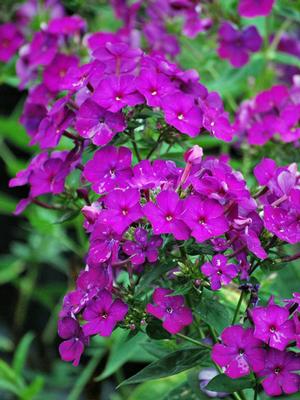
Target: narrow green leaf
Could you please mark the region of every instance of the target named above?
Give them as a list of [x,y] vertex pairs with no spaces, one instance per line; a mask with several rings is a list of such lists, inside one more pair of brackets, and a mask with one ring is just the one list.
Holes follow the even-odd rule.
[[82,392],[92,376],[100,361],[104,354],[105,350],[104,348],[100,348],[94,352],[94,354],[87,365],[84,369],[80,374],[74,385],[70,394],[68,395],[67,400],[75,400],[79,399]]
[[24,389],[20,395],[20,399],[23,400],[34,400],[36,397],[41,391],[43,387],[44,383],[44,378],[41,376],[37,376],[31,384]]
[[228,376],[224,374],[220,374],[213,378],[206,387],[206,389],[217,392],[222,392],[233,393],[247,388],[251,388],[255,386],[255,381],[252,376],[249,375],[241,378],[236,379],[232,379],[228,377]]
[[137,354],[143,351],[140,345],[148,339],[143,333],[139,333],[133,337],[129,340],[125,340],[127,335],[121,335],[119,340],[115,343],[111,349],[109,357],[107,363],[103,372],[98,376],[94,379],[97,381],[103,380],[111,375],[115,372],[123,365]]
[[196,365],[200,365],[203,360],[208,357],[209,352],[205,349],[201,349],[194,347],[195,348],[190,348],[179,350],[169,354],[161,359],[153,362],[149,365],[133,376],[123,382],[118,386],[129,384],[144,382],[148,380],[156,379],[174,375],[186,370],[190,369]]
[[24,369],[26,361],[26,360],[30,346],[34,338],[34,336],[32,332],[28,332],[22,339],[19,344],[14,355],[13,361],[12,364],[13,369],[16,373],[16,374],[20,375]]

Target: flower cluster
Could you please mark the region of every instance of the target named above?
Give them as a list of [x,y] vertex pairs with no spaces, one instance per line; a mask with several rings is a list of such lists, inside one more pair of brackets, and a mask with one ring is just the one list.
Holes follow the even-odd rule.
[[297,310],[297,298],[287,301],[287,306],[283,307],[275,304],[272,297],[266,307],[261,306],[253,308],[249,313],[249,317],[253,326],[245,328],[240,325],[236,325],[228,327],[221,333],[221,343],[215,344],[213,348],[212,355],[213,360],[224,369],[225,374],[234,379],[247,375],[253,371],[262,381],[262,385],[266,393],[271,396],[296,393],[300,390],[300,378],[297,373],[300,367],[300,357],[294,351],[289,351],[288,347],[295,341],[299,344],[299,313]]
[[240,31],[228,22],[226,21],[222,23],[219,29],[219,44],[218,53],[220,57],[224,59],[228,59],[233,66],[239,68],[246,64],[249,60],[249,53],[259,51],[262,44],[262,39],[257,30],[255,26],[250,26]]
[[256,95],[255,98],[243,102],[240,107],[236,116],[235,127],[236,134],[243,139],[245,136],[249,144],[262,146],[269,141],[275,139],[278,135],[283,142],[298,142],[300,137],[300,130],[298,126],[300,118],[300,87],[296,84],[290,88],[282,85],[277,85]]
[[274,160],[266,158],[261,161],[254,169],[254,173],[260,185],[265,187],[264,192],[259,198],[260,203],[264,206],[264,222],[267,229],[283,241],[293,244],[300,242],[300,188],[299,179],[300,175],[295,163],[285,167],[277,167]]
[[[125,24],[117,33],[99,32],[88,34],[86,22],[79,16],[65,16],[56,0],[49,19],[21,49],[16,66],[21,88],[30,86],[21,119],[33,145],[38,145],[41,150],[31,161],[28,167],[10,181],[10,187],[28,185],[30,194],[18,204],[16,213],[22,212],[31,203],[50,209],[60,210],[71,203],[71,210],[84,215],[83,225],[89,242],[84,261],[85,267],[76,280],[74,287],[65,297],[59,317],[58,332],[63,341],[59,348],[62,359],[78,365],[85,348],[93,335],[110,336],[116,327],[145,332],[153,321],[170,334],[177,335],[197,321],[196,312],[189,290],[205,297],[205,292],[214,296],[225,285],[251,294],[246,312],[248,324],[228,326],[221,335],[221,342],[214,345],[211,356],[231,379],[254,373],[260,379],[267,394],[293,393],[299,390],[299,359],[291,349],[294,343],[300,344],[299,295],[286,301],[286,307],[277,306],[272,299],[266,307],[258,306],[259,283],[251,276],[260,264],[274,259],[270,251],[275,242],[295,244],[300,242],[300,186],[297,165],[279,166],[271,159],[263,159],[253,170],[260,187],[252,195],[243,175],[232,167],[228,155],[204,156],[202,148],[196,144],[186,150],[203,133],[229,143],[235,132],[250,143],[262,145],[279,134],[284,142],[297,142],[300,136],[300,104],[299,87],[274,86],[241,105],[233,126],[218,93],[209,91],[201,82],[196,70],[185,70],[169,59],[180,51],[176,36],[167,31],[168,22],[184,18],[184,35],[194,37],[210,25],[211,21],[199,18],[199,2],[169,0],[131,3],[124,1],[111,1],[116,14]],[[250,53],[259,51],[263,40],[254,26],[239,30],[226,20],[219,28],[219,57],[228,59],[234,67],[240,67],[248,62]],[[0,56],[6,62],[25,41],[26,32],[20,34],[14,25],[7,24],[0,32]],[[270,14],[274,1],[241,0],[238,7],[240,16],[250,17]],[[175,144],[187,151],[176,162],[168,158],[168,150]],[[20,10],[17,17],[31,20],[30,0]],[[142,278],[154,271],[158,275],[145,286]],[[217,339],[213,329],[209,327],[206,340]],[[142,34],[150,47],[145,52],[141,47]],[[161,146],[168,146],[164,156],[156,155]],[[51,194],[56,196],[52,204],[44,201]],[[71,188],[67,185],[71,177],[76,182]],[[147,149],[148,138],[152,148]]]
[[111,4],[114,9],[116,17],[122,20],[124,24],[119,33],[129,36],[130,43],[139,46],[144,36],[150,49],[155,52],[163,54],[167,54],[173,57],[177,55],[180,51],[180,46],[179,41],[176,35],[169,32],[168,26],[171,22],[175,25],[177,21],[183,19],[184,23],[182,28],[182,32],[186,37],[194,38],[200,33],[210,28],[212,24],[212,18],[201,18],[202,14],[202,7],[199,0],[194,1],[190,0],[161,0],[138,2],[132,4],[128,1],[111,0]]

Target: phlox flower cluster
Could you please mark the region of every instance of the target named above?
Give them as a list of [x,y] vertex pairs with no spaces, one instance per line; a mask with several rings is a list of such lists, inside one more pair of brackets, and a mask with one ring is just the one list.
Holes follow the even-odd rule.
[[[13,23],[0,26],[0,61],[8,61],[20,49],[16,66],[21,89],[30,87],[20,120],[30,137],[30,145],[39,145],[40,153],[9,182],[11,187],[26,185],[29,189],[28,196],[17,205],[16,214],[21,213],[32,203],[49,209],[62,210],[66,197],[76,211],[84,216],[83,227],[88,238],[88,249],[84,258],[85,267],[78,276],[71,291],[65,295],[59,316],[58,333],[62,340],[59,350],[62,359],[77,366],[84,351],[96,334],[108,338],[117,327],[145,332],[145,327],[155,320],[169,335],[177,335],[199,321],[195,306],[184,292],[177,291],[183,277],[197,294],[215,293],[225,286],[251,294],[243,320],[224,329],[219,339],[210,328],[215,343],[212,349],[212,359],[232,379],[250,375],[261,381],[265,392],[271,396],[299,392],[299,358],[293,348],[300,346],[300,294],[296,293],[282,305],[277,305],[272,297],[266,307],[259,304],[259,283],[250,277],[262,262],[274,261],[269,251],[275,243],[300,243],[300,186],[297,165],[278,166],[273,159],[265,158],[253,170],[259,186],[252,194],[242,173],[233,168],[227,155],[207,156],[197,144],[188,149],[184,142],[204,133],[226,142],[231,141],[235,133],[255,145],[262,145],[279,134],[282,141],[298,143],[299,138],[300,100],[299,87],[295,84],[290,88],[278,84],[242,104],[232,125],[219,94],[208,90],[202,83],[196,70],[185,70],[171,60],[180,50],[176,36],[168,32],[167,23],[183,19],[183,34],[192,38],[209,27],[212,21],[207,18],[200,19],[201,5],[194,1],[111,1],[115,14],[125,25],[115,33],[101,32],[87,33],[87,24],[79,15],[67,16],[57,1],[46,1],[44,6],[50,17],[37,33],[30,32],[29,23],[35,14],[36,0],[26,2],[16,13],[16,18],[25,22],[21,32]],[[226,20],[219,27],[219,56],[229,60],[233,66],[240,67],[248,62],[250,53],[259,51],[263,41],[254,26],[238,29]],[[240,15],[249,18],[269,15],[274,1],[240,0],[238,6]],[[163,142],[183,144],[184,156],[176,163],[166,157],[156,157],[155,152]],[[163,263],[168,267],[147,286],[141,288],[146,273],[157,270]],[[148,129],[153,134],[155,146],[147,153],[137,145],[144,140]],[[75,189],[68,186],[69,178],[76,180]],[[148,51],[140,47],[144,37],[147,41]],[[56,196],[52,204],[48,203],[50,195]]]
[[236,325],[228,327],[221,333],[221,343],[215,344],[212,351],[212,359],[220,366],[224,369],[225,374],[232,378],[239,378],[254,372],[260,380],[265,391],[270,396],[277,396],[283,394],[288,394],[297,393],[300,388],[300,378],[298,373],[300,366],[300,358],[298,354],[290,350],[288,346],[292,346],[295,341],[299,348],[299,299],[297,300],[299,294],[295,293],[294,298],[286,301],[287,305],[284,307],[276,305],[272,297],[266,307],[260,306],[255,307],[249,311],[249,319],[252,326],[245,328],[240,325]]
[[276,85],[269,89],[261,92],[252,99],[244,101],[240,106],[236,116],[235,125],[235,131],[238,137],[245,138],[252,145],[256,145],[261,146],[272,140],[276,140],[277,138],[286,143],[294,142],[295,144],[299,144],[300,132],[299,126],[300,114],[300,88],[296,79],[294,85],[289,88],[283,85]]

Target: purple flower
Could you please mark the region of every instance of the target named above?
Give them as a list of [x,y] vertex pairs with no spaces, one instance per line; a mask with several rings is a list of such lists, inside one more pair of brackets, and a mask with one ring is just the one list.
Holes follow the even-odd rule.
[[161,288],[156,288],[153,294],[153,298],[155,305],[147,304],[146,311],[148,313],[163,321],[163,326],[170,334],[175,334],[181,331],[184,327],[189,325],[193,322],[193,318],[192,313],[190,309],[184,306],[184,297],[180,295],[176,296],[171,296],[172,290]]
[[252,310],[252,318],[255,326],[254,335],[257,338],[265,342],[271,347],[275,348],[282,351],[286,348],[290,341],[294,340],[295,336],[295,329],[293,321],[289,319],[289,311],[285,308],[271,303],[266,307],[257,307]]
[[106,208],[101,213],[98,220],[107,225],[109,224],[116,233],[121,234],[134,222],[141,218],[143,214],[139,203],[140,201],[140,192],[136,189],[116,189],[109,193],[104,199],[104,203]]
[[49,90],[54,91],[61,91],[64,87],[64,81],[66,77],[69,68],[77,66],[79,61],[76,56],[61,54],[57,54],[49,65],[44,69],[43,76],[43,81]]
[[[162,106],[167,123],[179,130],[182,133],[184,133],[192,137],[194,137],[198,135],[202,126],[203,117],[201,109],[195,105],[193,97],[179,93],[178,92],[178,97],[175,92],[173,95],[169,95],[164,97],[162,101]],[[176,96],[176,101],[173,100]]]
[[71,15],[73,16],[66,16],[58,18],[52,19],[49,23],[47,29],[48,32],[55,35],[74,35],[79,34],[85,31],[86,27],[86,22],[80,16],[76,15]]
[[148,160],[143,160],[136,164],[133,168],[133,176],[130,181],[130,185],[137,188],[144,189],[152,189],[160,186],[167,183],[176,183],[180,170],[173,161],[158,160],[154,160],[152,163]]
[[88,343],[88,339],[84,336],[79,324],[77,320],[73,318],[69,317],[63,317],[58,323],[58,333],[61,338],[65,339],[59,346],[59,352],[62,360],[69,362],[73,362],[73,366],[78,366],[81,356],[84,350],[84,346]]
[[240,31],[228,22],[224,21],[219,30],[219,44],[218,52],[219,56],[223,59],[228,59],[233,66],[238,68],[244,65],[249,61],[249,52],[257,52],[260,48],[262,44],[262,39],[257,30],[255,26],[251,26],[244,29],[245,30]]
[[51,63],[55,56],[57,52],[58,48],[58,39],[56,36],[49,33],[45,31],[39,31],[41,32],[36,32],[30,44],[29,59],[30,66],[35,68],[41,65],[45,66]]
[[260,163],[255,166],[254,170],[254,174],[259,184],[262,186],[268,185],[269,182],[273,177],[275,173],[276,169],[276,163],[274,160],[267,158],[263,158],[260,162]]
[[144,99],[142,95],[136,91],[136,78],[132,75],[123,75],[119,77],[112,76],[102,80],[95,90],[93,96],[93,100],[98,104],[105,109],[112,112],[116,112],[127,106],[134,106],[143,103]]
[[148,239],[148,234],[146,230],[142,228],[137,228],[134,233],[134,237],[135,241],[130,241],[128,240],[124,243],[122,248],[125,254],[131,256],[131,263],[134,265],[138,265],[142,264],[147,260],[151,263],[157,262],[158,256],[158,248],[162,245],[163,241],[161,237],[157,236],[153,236]]
[[102,146],[110,142],[117,132],[122,132],[126,128],[125,119],[121,113],[113,113],[104,109],[90,99],[87,99],[80,107],[76,117],[76,123],[75,127],[81,136],[92,140],[95,145]]
[[42,120],[46,117],[47,113],[47,110],[45,106],[41,104],[37,104],[26,101],[23,111],[23,112],[20,118],[20,121],[25,128],[28,135],[32,137],[33,138],[37,135],[39,126]]
[[101,336],[110,336],[113,330],[119,321],[122,321],[126,315],[128,311],[128,307],[123,301],[119,299],[113,300],[112,295],[107,290],[103,290],[103,291],[99,293],[99,297],[95,300],[88,304],[83,313],[84,320],[88,321],[83,327],[84,336],[88,336],[98,334]]
[[293,208],[293,204],[291,204],[289,209],[285,209],[277,207],[268,206],[264,207],[264,221],[266,229],[273,233],[277,236],[282,240],[287,242],[293,244],[300,242],[300,210],[296,208]]
[[106,40],[104,46],[99,47],[93,52],[93,56],[100,61],[105,64],[106,72],[111,73],[116,73],[118,76],[120,73],[125,74],[131,72],[137,65],[141,57],[142,53],[141,49],[136,49],[130,48],[128,44],[119,42],[113,44],[111,40]]
[[62,97],[53,104],[51,109],[46,116],[39,125],[37,134],[32,139],[30,143],[33,144],[39,143],[42,149],[55,147],[59,142],[62,135],[66,129],[70,127],[74,120],[75,114],[68,106],[69,97]]
[[158,72],[154,70],[144,69],[138,78],[137,83],[137,88],[140,93],[145,97],[148,105],[154,107],[160,107],[162,98],[171,92],[175,90],[174,86],[171,82],[165,75]]
[[225,328],[221,335],[222,344],[215,344],[213,347],[211,356],[214,362],[225,369],[225,374],[234,379],[247,375],[253,370],[255,373],[263,369],[265,364],[264,361],[265,353],[262,347],[262,342],[254,337],[252,328],[244,328],[238,325]]
[[238,8],[238,11],[241,16],[251,18],[258,16],[267,16],[271,11],[275,0],[240,0]]
[[116,187],[127,187],[127,182],[132,176],[131,164],[132,158],[132,153],[127,147],[119,147],[107,146],[97,151],[94,155],[93,159],[87,162],[84,169],[84,176],[88,181],[92,183],[92,188],[95,192],[100,194],[113,189]]
[[300,376],[296,374],[300,369],[300,360],[299,355],[291,352],[279,351],[275,349],[269,349],[265,357],[265,365],[263,369],[257,373],[259,377],[263,377],[262,384],[263,387],[268,396],[277,396],[283,394],[290,394],[299,392],[300,388]]
[[208,199],[209,200],[203,200],[197,196],[190,196],[185,202],[185,212],[183,216],[183,220],[189,227],[192,231],[191,235],[199,242],[202,242],[215,236],[221,235],[225,233],[228,229],[228,223],[226,219],[223,214],[223,208],[217,201]]
[[94,226],[93,231],[90,238],[90,246],[87,261],[88,265],[96,266],[110,259],[113,263],[118,259],[119,244],[122,237],[114,231],[111,226],[103,223],[97,222]]
[[216,290],[220,289],[222,285],[228,285],[232,280],[232,279],[236,277],[238,273],[237,266],[234,264],[227,264],[227,258],[223,255],[216,255],[212,257],[212,262],[207,262],[201,266],[201,270],[203,274],[210,278],[211,290]]
[[153,231],[155,234],[172,233],[177,240],[186,240],[189,238],[190,232],[186,224],[182,221],[182,217],[185,210],[183,201],[179,197],[178,193],[168,190],[158,193],[156,200],[156,205],[149,201],[143,208],[144,215],[146,216],[153,226]]
[[15,25],[11,23],[7,23],[0,25],[0,62],[6,62],[10,60],[18,50],[21,46],[24,40],[23,35],[19,31]]

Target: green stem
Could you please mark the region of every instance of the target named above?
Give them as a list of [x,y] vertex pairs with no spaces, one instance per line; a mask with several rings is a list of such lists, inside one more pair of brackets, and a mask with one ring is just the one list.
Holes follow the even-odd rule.
[[253,400],[257,400],[258,398],[258,392],[257,388],[258,389],[256,384],[256,387],[254,389],[254,393]]
[[201,347],[203,347],[211,350],[211,346],[205,344],[192,338],[187,336],[180,333],[177,333],[176,336],[184,340],[189,341],[189,342]]
[[236,321],[238,314],[240,310],[240,306],[241,307],[244,295],[244,293],[245,292],[241,291],[240,297],[236,308],[235,311],[232,322],[232,325],[234,325]]

